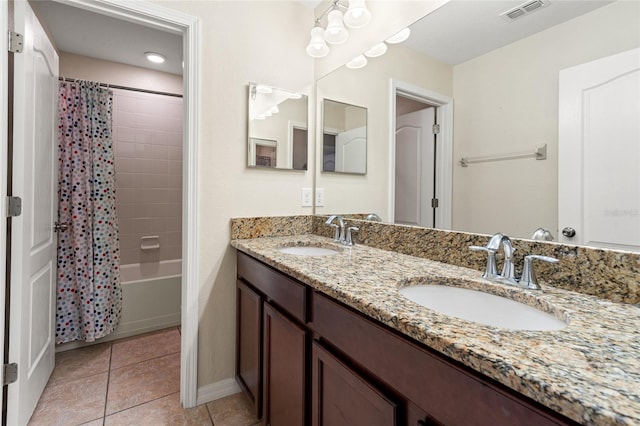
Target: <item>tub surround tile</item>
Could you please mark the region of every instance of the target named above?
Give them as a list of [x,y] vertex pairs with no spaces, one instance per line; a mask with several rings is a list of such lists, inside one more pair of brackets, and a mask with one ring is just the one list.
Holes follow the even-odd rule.
[[[512,288],[482,280],[480,271],[484,268],[484,259],[468,251],[467,245],[485,243],[488,236],[402,227],[369,222],[360,224],[359,244],[351,248],[338,246],[342,253],[322,258],[282,254],[277,248],[294,245],[331,245],[333,240],[317,235],[305,235],[237,240],[230,242],[233,246],[361,312],[438,351],[578,422],[586,424],[640,424],[640,308],[545,285],[542,292]],[[437,283],[475,288],[526,302],[570,322],[564,330],[545,332],[505,330],[457,319],[424,308],[406,299],[397,292],[397,288],[421,283]],[[558,271],[567,266],[572,253],[588,262],[604,260],[601,256],[627,256],[621,264],[635,258],[631,255],[588,249],[570,249],[566,245],[519,241],[515,243],[519,251],[555,255],[562,258]],[[417,257],[399,253],[413,250],[423,256]],[[475,269],[456,266],[455,262],[475,265]],[[363,244],[383,244],[387,250],[370,247]],[[600,264],[600,273],[609,266]],[[318,227],[317,232],[324,232],[327,227]],[[426,258],[425,254],[435,257],[437,261]]]
[[106,417],[104,422],[105,426],[153,425],[171,425],[198,426],[213,425],[205,404],[189,409],[183,409],[180,402],[179,392],[131,408]]
[[259,424],[259,422],[252,412],[252,409],[244,394],[238,393],[214,401],[207,404],[207,407],[211,415],[214,425],[219,426],[249,426]]
[[179,392],[180,382],[179,372],[180,354],[177,353],[128,366],[112,370],[110,374],[106,413],[108,415],[127,409],[151,400],[167,396],[175,392]]
[[34,412],[29,423],[30,426],[43,425],[77,425],[101,418],[104,414],[106,389],[107,390],[108,373],[103,373],[69,381],[56,385],[46,387]]
[[313,216],[284,216],[282,217],[264,217],[242,218],[235,218],[231,219],[231,239],[245,239],[276,236],[283,236],[312,233]]
[[180,334],[177,328],[171,328],[148,334],[141,337],[137,336],[119,340],[113,343],[111,362],[111,369],[115,369],[171,354],[180,353]]

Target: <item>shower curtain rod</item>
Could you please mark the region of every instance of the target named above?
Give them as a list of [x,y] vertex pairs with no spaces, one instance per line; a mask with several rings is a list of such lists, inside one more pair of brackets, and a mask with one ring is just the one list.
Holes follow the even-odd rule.
[[[150,90],[117,85],[98,82],[99,85],[103,87],[110,88],[139,92],[153,94],[169,96],[182,98],[183,95],[172,93]],[[90,81],[88,80],[76,79],[72,78],[68,78],[60,76],[59,81],[73,82]]]

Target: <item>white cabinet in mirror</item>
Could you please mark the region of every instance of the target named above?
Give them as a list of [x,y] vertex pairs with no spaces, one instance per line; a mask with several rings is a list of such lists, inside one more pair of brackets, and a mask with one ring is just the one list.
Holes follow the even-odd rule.
[[302,93],[257,83],[249,83],[248,132],[248,167],[287,170],[308,170],[308,96]]
[[357,174],[366,174],[367,168],[367,109],[362,107],[332,100],[323,99],[322,152],[322,172],[329,172]]

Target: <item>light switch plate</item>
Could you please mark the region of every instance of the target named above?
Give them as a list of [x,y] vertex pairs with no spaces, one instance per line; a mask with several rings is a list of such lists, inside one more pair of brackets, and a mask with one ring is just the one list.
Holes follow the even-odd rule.
[[324,188],[316,188],[316,201],[315,205],[318,207],[323,207],[325,198],[324,195]]
[[301,206],[304,207],[312,207],[313,203],[312,193],[312,189],[310,188],[302,188],[301,193]]

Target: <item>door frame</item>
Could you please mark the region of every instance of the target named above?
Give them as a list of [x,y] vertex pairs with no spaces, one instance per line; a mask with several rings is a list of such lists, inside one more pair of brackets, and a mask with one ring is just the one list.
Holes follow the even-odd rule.
[[[7,206],[8,152],[8,81],[9,72],[8,50],[5,48],[0,49],[0,76],[7,76],[0,79],[0,200],[0,211],[4,217],[4,221],[0,226],[0,363],[4,363],[5,351],[5,318],[7,274],[6,275],[7,245],[7,227],[8,219],[5,214]],[[0,46],[8,46],[9,12],[9,6],[8,2],[2,2],[0,9]],[[4,386],[0,386],[0,401],[4,401]]]
[[453,143],[453,99],[449,97],[413,84],[390,78],[389,103],[389,139],[390,143],[389,158],[389,198],[387,214],[393,224],[395,217],[395,185],[396,121],[396,96],[399,95],[437,107],[436,120],[440,127],[440,131],[437,137],[436,172],[436,194],[440,203],[436,211],[436,227],[440,229],[451,229],[452,199]]
[[[123,2],[115,0],[94,0],[90,3],[83,0],[53,0],[60,3],[123,20],[182,35],[183,39],[184,71],[183,76],[184,104],[183,157],[183,180],[182,267],[181,359],[180,366],[180,398],[184,408],[195,407],[197,399],[197,379],[199,308],[198,212],[199,198],[198,157],[200,111],[199,107],[200,79],[200,22],[198,18],[145,1],[135,2]],[[4,171],[7,160],[7,103],[8,89],[7,81],[4,77],[0,82],[0,134],[0,150],[0,165]],[[5,285],[7,280],[3,271],[0,275],[0,300],[2,312],[0,316],[1,331],[4,335]],[[0,40],[6,47],[8,10],[4,1],[0,17],[3,31]],[[0,176],[0,211],[6,211],[6,176]],[[1,75],[7,75],[8,58],[6,49],[2,49],[0,60]],[[6,263],[6,250],[0,243],[0,267]],[[1,226],[0,236],[5,236],[5,227]]]

